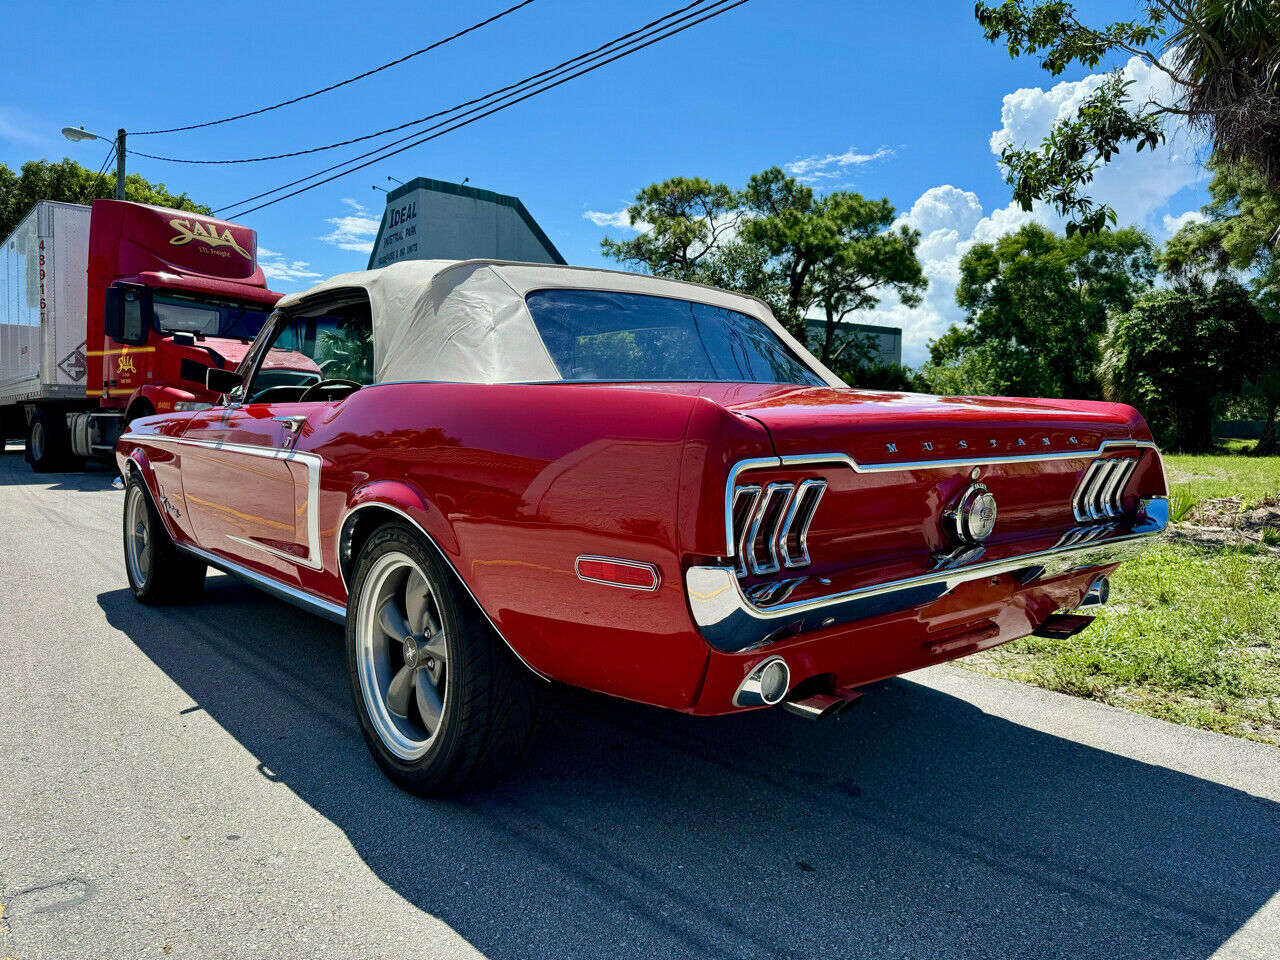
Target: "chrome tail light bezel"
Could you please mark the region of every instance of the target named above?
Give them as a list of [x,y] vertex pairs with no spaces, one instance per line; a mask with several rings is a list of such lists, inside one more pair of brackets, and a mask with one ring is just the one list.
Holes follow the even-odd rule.
[[733,544],[738,575],[768,576],[785,568],[798,569],[811,564],[808,548],[808,533],[828,482],[819,478],[808,478],[797,483],[789,481],[773,481],[766,484],[750,483],[735,487],[731,502]]
[[1086,469],[1072,495],[1071,506],[1076,523],[1086,524],[1106,522],[1121,518],[1124,514],[1124,493],[1138,466],[1139,454],[1095,459]]

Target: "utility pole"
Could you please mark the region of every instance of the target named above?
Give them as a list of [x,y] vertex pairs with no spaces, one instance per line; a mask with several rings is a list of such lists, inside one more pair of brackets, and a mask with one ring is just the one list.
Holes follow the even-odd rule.
[[[119,128],[114,142],[116,157],[116,200],[125,200],[125,166],[126,144],[126,130]],[[87,131],[82,128],[68,127],[62,128],[62,133],[67,140],[75,142],[89,140],[99,140],[110,142],[108,138]]]
[[116,144],[116,200],[125,200],[125,151],[126,133],[124,129],[120,128],[117,133]]

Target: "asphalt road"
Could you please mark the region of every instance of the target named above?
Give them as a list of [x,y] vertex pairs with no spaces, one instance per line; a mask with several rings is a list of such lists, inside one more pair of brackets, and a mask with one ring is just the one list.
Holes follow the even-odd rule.
[[350,710],[338,629],[222,576],[211,577],[203,604],[180,609],[145,609],[131,600],[121,563],[119,494],[105,471],[36,477],[11,445],[0,463],[0,958],[764,957],[1083,958],[1280,957],[1280,750],[1144,719],[1108,708],[943,667],[878,685],[840,721],[813,724],[776,711],[707,721],[572,692],[558,697],[550,730],[521,777],[490,792],[444,801],[417,800],[389,786],[366,754]]

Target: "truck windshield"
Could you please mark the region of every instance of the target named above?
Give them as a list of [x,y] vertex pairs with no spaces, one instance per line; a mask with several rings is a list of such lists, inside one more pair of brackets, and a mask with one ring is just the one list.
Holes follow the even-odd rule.
[[154,325],[160,333],[189,332],[198,335],[233,339],[252,340],[261,329],[273,308],[265,304],[205,296],[156,291],[153,296]]
[[639,380],[722,381],[824,385],[823,381],[759,319],[739,312],[706,304],[658,296],[598,291],[557,289],[530,292],[526,298],[528,308],[548,352],[565,381]]

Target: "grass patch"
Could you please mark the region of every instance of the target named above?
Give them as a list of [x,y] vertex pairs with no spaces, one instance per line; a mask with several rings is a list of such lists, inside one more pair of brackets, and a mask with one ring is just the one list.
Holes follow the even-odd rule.
[[[1159,718],[1280,746],[1280,558],[1260,545],[1227,546],[1165,541],[1120,568],[1112,579],[1111,600],[1090,627],[1066,641],[1029,637],[959,661],[971,669],[1121,706]],[[1166,460],[1178,500],[1242,496],[1248,506],[1280,494],[1280,458],[1252,458],[1237,456],[1171,456]],[[1263,531],[1264,545],[1280,540],[1280,532]]]
[[1236,455],[1199,455],[1167,454],[1164,458],[1172,495],[1181,490],[1195,501],[1239,496],[1243,498],[1245,510],[1251,508],[1263,501],[1280,493],[1280,457],[1256,457]]

